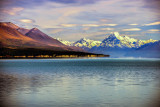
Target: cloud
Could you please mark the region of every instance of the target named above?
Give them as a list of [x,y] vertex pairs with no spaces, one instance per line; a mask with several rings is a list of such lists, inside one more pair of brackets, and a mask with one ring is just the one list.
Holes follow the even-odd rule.
[[122,29],[122,31],[140,31],[142,29],[136,28],[133,28],[129,29]]
[[82,28],[82,30],[86,31],[90,29],[90,27],[84,27],[86,28]]
[[82,26],[95,27],[99,27],[101,25],[95,24],[82,24]]
[[159,32],[160,30],[158,29],[151,29],[147,31],[155,32]]
[[74,27],[78,25],[76,24],[62,24],[59,26],[66,27]]
[[151,9],[155,11],[159,12],[160,7],[159,4],[160,6],[160,1],[158,0],[143,0],[145,4],[143,7],[146,8]]
[[119,24],[102,24],[102,26],[117,26]]
[[102,23],[110,22],[112,20],[110,19],[100,19],[99,21]]
[[[136,35],[141,35],[140,32],[128,32],[126,31],[140,31],[136,29],[134,29],[138,26],[135,25],[146,25],[142,27],[138,27],[138,28],[142,29],[141,31],[146,31],[149,29],[158,29],[158,26],[148,26],[150,25],[157,24],[158,19],[160,15],[158,11],[150,10],[150,7],[157,9],[154,4],[158,5],[156,1],[152,6],[152,3],[154,0],[97,0],[3,0],[3,7],[0,7],[0,18],[4,20],[1,21],[9,21],[27,25],[32,27],[34,25],[32,24],[24,24],[27,23],[31,23],[31,21],[22,20],[21,22],[18,20],[27,18],[31,19],[35,19],[37,25],[41,26],[42,29],[51,28],[57,28],[68,29],[74,31],[69,34],[68,35],[68,31],[63,32],[65,31],[60,32],[60,29],[54,30],[53,33],[55,32],[59,32],[57,35],[61,36],[62,35],[67,38],[71,35],[77,32],[82,33],[98,32],[100,30],[102,32],[106,30],[106,32],[112,30],[109,28],[114,28],[115,31],[121,31],[122,29],[127,32],[127,33],[139,33]],[[3,13],[2,10],[6,10]],[[146,1],[146,4],[143,2]],[[150,31],[154,33],[156,32]],[[13,15],[15,16],[10,16]],[[155,23],[150,23],[153,22]]]
[[114,28],[101,28],[101,30],[114,30]]
[[18,21],[25,23],[31,23],[36,22],[34,20],[28,19],[21,19]]
[[160,21],[156,21],[158,22],[148,23],[150,24],[143,24],[146,26],[156,25],[160,25]]
[[[74,40],[78,40],[85,37],[86,38],[93,39],[94,40],[99,39],[103,39],[107,36],[105,35],[111,33],[109,32],[90,32],[88,33],[75,33],[69,34],[69,36],[64,38],[67,38],[65,39],[72,40],[70,39]],[[76,36],[75,37],[75,35],[76,35]]]
[[117,26],[119,24],[82,24],[82,26],[94,27],[107,26]]
[[53,29],[48,32],[50,33],[58,33],[64,31],[64,29],[58,28],[57,29]]
[[10,15],[15,15],[19,12],[25,9],[21,7],[15,7],[11,9],[3,9],[2,12],[5,13],[9,14]]
[[119,24],[62,24],[59,26],[68,27],[73,27],[77,26],[88,27],[94,27],[107,26],[117,26]]
[[73,10],[72,8],[70,9],[68,10],[70,11],[67,11],[63,10],[66,12],[63,13],[63,17],[65,17],[73,15],[78,13],[82,10],[76,9]]
[[127,24],[133,26],[137,25],[139,24]]

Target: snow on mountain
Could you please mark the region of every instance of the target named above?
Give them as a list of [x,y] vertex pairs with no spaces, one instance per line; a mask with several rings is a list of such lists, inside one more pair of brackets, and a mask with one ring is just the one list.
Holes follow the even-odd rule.
[[127,56],[131,57],[130,56],[134,57],[132,56],[137,57],[143,57],[156,58],[160,58],[160,53],[159,55],[160,51],[160,41],[156,41],[158,42],[150,43],[146,44],[137,49],[133,51],[131,51],[127,53],[126,52],[126,56]]
[[103,40],[101,46],[104,47],[120,48],[138,48],[145,44],[149,43],[153,43],[157,41],[158,40],[151,40],[153,39],[147,40],[140,40],[128,37],[129,36],[120,36],[118,32],[115,32],[108,37]]
[[[73,46],[79,47],[82,48],[87,51],[94,53],[104,54],[108,54],[112,57],[125,57],[130,55],[126,53],[132,52],[136,52],[137,49],[139,49],[144,46],[150,46],[155,43],[159,41],[155,40],[151,40],[153,39],[145,40],[141,40],[133,38],[127,36],[123,36],[119,35],[119,33],[118,32],[114,32],[114,33],[110,35],[101,42],[102,41],[96,41],[84,38],[83,38],[78,41],[74,43],[73,42]],[[153,57],[158,57],[154,55]],[[147,49],[146,47],[144,50]],[[146,56],[149,57],[149,56],[150,55]],[[141,56],[143,57],[142,54]],[[160,48],[159,46],[158,48]],[[134,56],[133,54],[132,56]]]
[[63,40],[60,38],[53,38],[56,39],[62,43],[68,46],[73,46],[73,43],[75,42],[71,42],[69,41]]
[[71,42],[69,41],[63,40],[60,38],[54,38],[56,39],[62,43],[66,45],[71,46],[79,47],[83,49],[85,48],[86,52],[88,49],[92,49],[90,48],[97,46],[95,47],[101,46],[99,45],[103,42],[99,41],[96,41],[84,38],[81,39],[75,42]]
[[83,38],[78,41],[74,43],[73,42],[73,46],[80,47],[84,49],[84,48],[89,49],[93,48],[91,47],[96,47],[101,46],[99,45],[103,42],[99,41],[96,41],[84,38]]
[[97,41],[84,38],[81,39],[74,43],[73,42],[71,43],[67,41],[62,40],[58,40],[60,41],[66,45],[77,46],[75,47],[80,47],[87,50],[92,50],[92,48],[118,48],[124,49],[128,48],[129,49],[134,48],[138,48],[144,45],[149,43],[153,43],[157,41],[158,40],[151,40],[153,39],[147,40],[140,40],[128,37],[129,36],[123,36],[119,35],[119,33],[117,32],[115,32],[106,38],[101,42],[102,41]]
[[123,36],[119,35],[119,33],[118,32],[114,32],[114,33],[110,35],[102,41],[97,41],[84,38],[81,39],[73,43],[73,42],[66,41],[59,38],[56,39],[58,40],[62,43],[69,46],[73,46],[81,48],[85,50],[86,51],[94,53],[103,54],[108,54],[112,57],[125,57],[125,55],[129,56],[128,52],[135,52],[135,50],[140,48],[144,46],[149,46],[155,43],[156,42],[158,41],[156,40],[151,40],[153,39],[145,40],[141,40],[133,38],[127,36]]
[[91,49],[91,51],[95,49],[98,50],[96,49],[100,50],[97,48],[112,48],[127,49],[136,49],[146,44],[151,44],[155,42],[157,42],[157,40],[151,40],[153,39],[145,40],[141,40],[133,38],[127,36],[123,36],[119,35],[119,33],[118,32],[114,32],[114,33],[110,35],[102,41],[97,41],[84,38],[81,39],[75,42],[71,42],[64,40],[63,40],[60,38],[54,38],[56,39],[62,43],[69,46],[74,46],[79,47],[86,50],[86,51],[90,51]]

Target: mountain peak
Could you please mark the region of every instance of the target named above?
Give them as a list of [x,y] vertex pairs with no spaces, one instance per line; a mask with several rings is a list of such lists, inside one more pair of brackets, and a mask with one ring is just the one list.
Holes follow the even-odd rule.
[[74,43],[73,44],[74,46],[83,48],[90,49],[95,46],[96,47],[100,46],[101,42],[102,41],[97,41],[84,38],[81,38],[81,39]]
[[33,28],[28,32],[39,33],[44,33],[42,32],[37,28]]
[[85,38],[85,37],[81,39],[85,41],[90,40]]
[[31,31],[35,30],[33,31],[40,30],[37,28],[32,28]]
[[83,41],[86,41],[87,39],[84,37],[79,40]]
[[118,32],[114,32],[108,37],[114,37],[118,38],[120,36]]
[[89,41],[88,40],[90,39],[86,39],[85,37],[83,38],[82,38],[75,43],[79,43],[77,42],[82,43]]
[[115,32],[111,35],[117,36],[115,37],[120,36],[119,33],[120,32]]
[[16,29],[20,28],[19,27],[11,22],[0,22],[0,26],[1,25],[9,27]]
[[114,32],[111,34],[101,42],[105,42],[109,40],[110,41],[117,40],[121,40],[125,39],[121,36],[120,36],[118,32]]
[[73,46],[73,43],[75,42],[69,42],[71,41],[64,40],[60,38],[53,38],[68,46]]
[[135,47],[135,43],[137,42],[137,39],[131,38],[127,36],[120,36],[118,32],[115,32],[108,37],[102,41],[102,46],[107,47],[115,47],[126,48],[130,48]]

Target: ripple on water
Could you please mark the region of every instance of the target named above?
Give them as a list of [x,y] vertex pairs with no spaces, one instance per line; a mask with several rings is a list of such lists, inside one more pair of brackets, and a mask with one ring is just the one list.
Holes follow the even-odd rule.
[[33,106],[38,107],[43,106],[58,106],[81,107],[90,107],[88,106],[97,107],[107,107],[105,106],[114,107],[129,107],[146,107],[145,104],[152,106],[153,105],[158,105],[158,98],[160,87],[160,70],[159,66],[160,62],[151,60],[131,60],[103,59],[84,59],[86,60],[79,59],[69,60],[10,60],[0,61],[0,101],[4,101],[2,103],[8,107],[17,106]]

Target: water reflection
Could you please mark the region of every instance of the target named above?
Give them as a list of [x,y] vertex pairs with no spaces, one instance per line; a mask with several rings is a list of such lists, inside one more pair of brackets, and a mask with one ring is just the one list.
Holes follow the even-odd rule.
[[39,107],[55,107],[59,106],[80,107],[87,107],[91,106],[96,107],[143,107],[150,106],[158,107],[160,96],[160,84],[159,61],[144,61],[108,60],[94,60],[90,59],[90,60],[43,60],[23,60],[1,61],[0,66],[1,66],[0,81],[0,97],[1,105],[8,107],[26,107],[30,106]]

